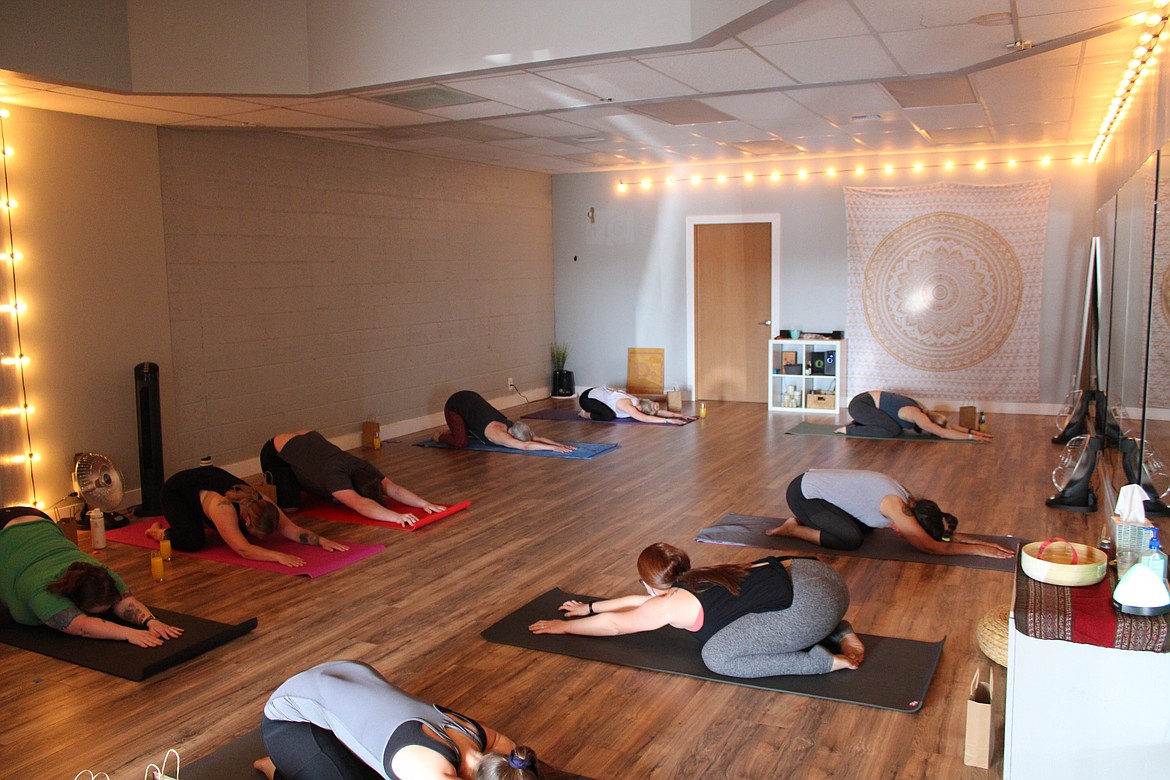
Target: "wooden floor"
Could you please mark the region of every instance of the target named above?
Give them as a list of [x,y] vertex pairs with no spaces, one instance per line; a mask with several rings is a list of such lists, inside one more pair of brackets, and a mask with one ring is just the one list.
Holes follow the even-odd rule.
[[[667,541],[687,548],[696,564],[754,559],[760,550],[694,543],[695,533],[728,512],[785,516],[784,490],[793,476],[813,466],[882,470],[959,516],[961,531],[1091,542],[1103,517],[1046,509],[1059,448],[1048,440],[1057,431],[1050,416],[990,416],[995,441],[988,445],[857,440],[784,434],[802,415],[768,412],[763,405],[707,402],[708,417],[684,428],[534,420],[537,433],[561,440],[619,443],[622,447],[591,462],[411,447],[423,432],[364,453],[396,480],[432,501],[472,500],[471,510],[413,533],[315,520],[305,524],[338,539],[385,544],[385,552],[315,581],[176,557],[163,584],[151,582],[145,550],[111,543],[104,557],[148,604],[231,622],[258,615],[259,627],[246,637],[139,684],[0,645],[0,778],[70,778],[81,769],[106,770],[114,780],[135,780],[172,746],[190,763],[257,725],[266,696],[288,676],[330,658],[365,660],[403,688],[471,715],[532,746],[550,764],[596,778],[999,778],[1000,758],[990,772],[963,766],[966,689],[977,666],[994,666],[977,648],[975,625],[989,608],[1010,602],[1012,575],[964,568],[824,556],[848,582],[853,597],[848,617],[859,631],[922,640],[947,639],[939,668],[921,712],[904,714],[606,665],[485,643],[479,631],[550,587],[600,595],[638,592],[635,557],[648,542]],[[1002,722],[1003,669],[996,667],[997,717]],[[543,401],[510,411],[512,416],[551,404]]]

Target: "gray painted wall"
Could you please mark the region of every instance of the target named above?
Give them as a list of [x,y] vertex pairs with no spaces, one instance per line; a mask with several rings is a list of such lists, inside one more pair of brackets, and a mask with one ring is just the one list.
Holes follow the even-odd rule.
[[31,307],[22,321],[28,355],[33,444],[45,457],[37,469],[38,498],[49,504],[69,493],[73,452],[93,450],[112,456],[132,489],[139,485],[133,366],[146,360],[160,364],[166,472],[193,466],[205,454],[245,475],[253,473],[261,443],[280,430],[316,427],[347,447],[356,446],[361,421],[375,415],[391,435],[438,423],[448,393],[469,387],[506,406],[508,376],[524,391],[548,388],[553,321],[550,177],[269,133],[178,131],[13,107],[5,123],[13,194],[21,203],[14,216],[22,297]]

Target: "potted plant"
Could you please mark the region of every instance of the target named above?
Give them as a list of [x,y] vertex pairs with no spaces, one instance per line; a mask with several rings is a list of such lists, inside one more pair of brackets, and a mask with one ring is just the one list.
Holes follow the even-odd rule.
[[554,342],[549,349],[553,365],[552,388],[552,396],[557,397],[569,397],[575,395],[575,386],[573,372],[565,370],[566,361],[569,350],[568,344],[564,342]]

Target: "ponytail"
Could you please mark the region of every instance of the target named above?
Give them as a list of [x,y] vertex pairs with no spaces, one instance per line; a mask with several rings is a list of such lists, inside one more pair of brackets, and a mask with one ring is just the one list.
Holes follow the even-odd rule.
[[751,566],[747,564],[722,564],[691,569],[689,555],[680,549],[665,543],[656,543],[644,549],[639,556],[637,564],[639,575],[646,584],[658,590],[665,590],[680,582],[694,588],[701,584],[719,585],[735,595],[740,593],[740,582]]
[[949,542],[953,536],[959,520],[952,514],[942,511],[934,501],[928,499],[916,500],[912,496],[907,499],[906,505],[921,527],[935,540],[941,542]]
[[497,753],[490,753],[484,754],[477,769],[476,776],[477,780],[540,780],[541,776],[536,755],[532,748],[522,745],[516,747],[505,756]]

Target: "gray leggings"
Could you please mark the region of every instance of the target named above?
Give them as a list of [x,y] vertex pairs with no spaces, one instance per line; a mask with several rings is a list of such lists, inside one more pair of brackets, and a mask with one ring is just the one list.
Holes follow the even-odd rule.
[[845,584],[832,568],[814,559],[795,559],[790,562],[794,593],[792,605],[786,610],[750,614],[740,617],[711,636],[702,647],[702,660],[711,671],[729,676],[749,678],[779,675],[823,674],[831,671],[833,652],[819,644],[831,635],[839,639],[842,619],[849,605],[849,595]]

